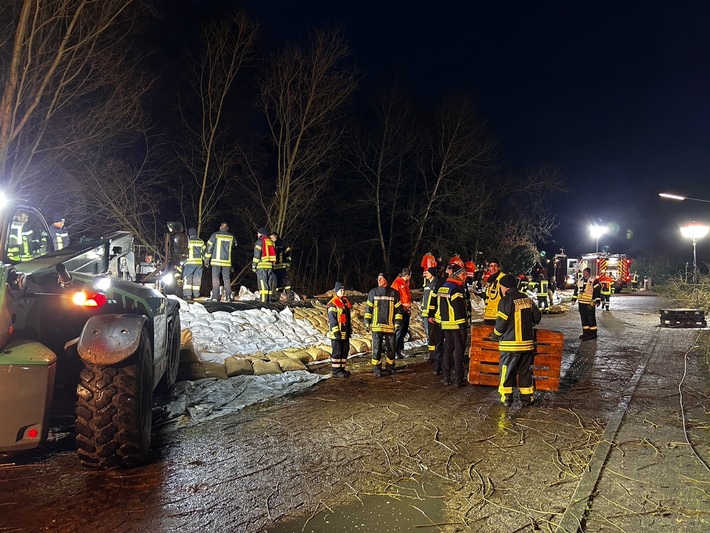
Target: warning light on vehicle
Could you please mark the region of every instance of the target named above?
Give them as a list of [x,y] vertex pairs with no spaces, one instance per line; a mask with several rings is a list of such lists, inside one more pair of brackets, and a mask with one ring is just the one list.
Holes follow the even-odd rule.
[[107,303],[107,297],[103,293],[97,292],[87,294],[87,293],[81,291],[75,293],[72,298],[72,300],[75,305],[87,307],[98,307],[102,306]]
[[39,435],[39,433],[37,429],[35,428],[30,428],[26,433],[27,438],[34,439],[38,437]]

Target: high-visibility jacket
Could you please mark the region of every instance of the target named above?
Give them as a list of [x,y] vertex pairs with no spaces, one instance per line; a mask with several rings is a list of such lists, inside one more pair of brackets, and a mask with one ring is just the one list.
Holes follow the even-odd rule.
[[534,350],[534,325],[539,323],[541,318],[541,312],[531,299],[514,288],[510,288],[499,303],[494,333],[499,339],[499,352],[528,352]]
[[236,238],[232,234],[225,230],[220,230],[212,234],[209,239],[206,247],[205,256],[206,261],[210,262],[212,266],[231,267],[232,263],[232,249],[237,246]]
[[252,265],[252,270],[262,269],[265,270],[270,270],[274,268],[274,264],[276,261],[276,253],[273,241],[267,236],[263,236],[258,238],[255,244]]
[[600,286],[600,294],[608,296],[612,294],[613,290],[613,286],[614,280],[610,277],[603,277],[599,278]]
[[70,241],[68,231],[64,228],[59,228],[53,224],[49,228],[49,233],[52,239],[55,250],[60,250],[68,246]]
[[437,308],[434,317],[436,322],[441,325],[442,330],[456,330],[466,327],[467,317],[467,310],[465,297],[463,283],[457,279],[450,278],[437,290]]
[[546,279],[541,279],[539,282],[540,286],[539,293],[544,296],[547,296],[549,291],[549,281]]
[[188,254],[184,264],[191,265],[202,265],[204,257],[205,251],[205,244],[203,240],[199,238],[191,238],[188,242]]
[[328,338],[335,340],[349,340],[352,331],[351,316],[351,303],[345,298],[340,298],[336,295],[327,303],[327,312],[329,324]]
[[409,312],[411,309],[412,300],[411,296],[411,292],[409,283],[399,276],[392,282],[391,287],[399,292],[400,296],[400,301],[405,312]]
[[486,294],[486,307],[484,313],[484,319],[495,320],[497,316],[498,304],[501,297],[499,283],[500,280],[505,274],[502,270],[493,278],[489,276],[485,294]]
[[572,300],[573,302],[578,300],[580,304],[594,304],[601,301],[601,295],[600,297],[601,287],[597,279],[593,279],[591,278],[580,278],[575,285]]
[[11,224],[7,253],[9,258],[14,261],[26,261],[32,258],[30,244],[33,237],[33,231],[30,229],[25,229],[24,224],[18,221],[13,221]]
[[371,326],[372,332],[394,333],[396,328],[400,326],[402,319],[402,309],[399,292],[390,287],[381,287],[377,286],[369,291],[366,306],[366,311],[364,315],[364,322],[367,327]]
[[439,289],[443,284],[445,280],[440,277],[434,277],[431,281],[426,284],[423,291],[421,314],[422,318],[434,318],[437,307],[437,293]]
[[427,270],[430,268],[437,268],[437,263],[436,259],[432,254],[428,253],[423,256],[421,263],[421,266],[423,270]]

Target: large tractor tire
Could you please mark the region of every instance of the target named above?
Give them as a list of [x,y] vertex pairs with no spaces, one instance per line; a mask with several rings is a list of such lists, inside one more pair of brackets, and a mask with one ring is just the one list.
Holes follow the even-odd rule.
[[137,351],[123,363],[115,366],[103,366],[86,364],[80,375],[80,381],[77,386],[76,423],[76,439],[79,458],[83,465],[90,468],[127,468],[145,463],[148,458],[151,438],[153,397],[152,393],[153,375],[153,357],[148,331],[143,329]]
[[179,312],[177,309],[172,317],[169,328],[168,335],[168,344],[166,353],[167,361],[167,365],[165,373],[158,385],[157,392],[164,394],[170,393],[177,380],[180,359],[181,337],[181,325]]

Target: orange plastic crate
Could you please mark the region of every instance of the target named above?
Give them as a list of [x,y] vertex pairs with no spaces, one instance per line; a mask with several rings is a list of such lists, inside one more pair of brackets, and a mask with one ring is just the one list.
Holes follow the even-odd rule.
[[[534,382],[536,390],[555,391],[559,389],[561,363],[564,339],[564,335],[560,332],[541,329],[535,329],[536,352],[532,368]],[[471,344],[468,380],[470,384],[495,386],[499,386],[499,354],[498,343],[489,339],[493,331],[493,326],[487,325],[474,325],[471,329]]]

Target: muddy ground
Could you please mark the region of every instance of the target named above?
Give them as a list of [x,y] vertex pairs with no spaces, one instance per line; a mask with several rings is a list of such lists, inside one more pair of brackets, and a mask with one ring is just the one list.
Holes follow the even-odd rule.
[[446,387],[438,381],[423,356],[408,360],[391,378],[375,379],[366,359],[351,365],[357,370],[349,380],[328,380],[299,395],[251,407],[195,427],[156,435],[154,462],[148,466],[121,472],[90,472],[79,467],[70,436],[59,439],[44,452],[0,467],[0,532],[9,531],[268,531],[272,532],[423,531],[681,531],[710,531],[710,418],[710,375],[707,355],[694,347],[703,331],[659,327],[659,309],[665,305],[655,296],[617,295],[609,312],[597,312],[600,326],[598,341],[579,342],[579,317],[575,308],[563,315],[544,315],[541,327],[565,333],[561,388],[557,393],[538,392],[535,407],[501,407],[494,387]]

